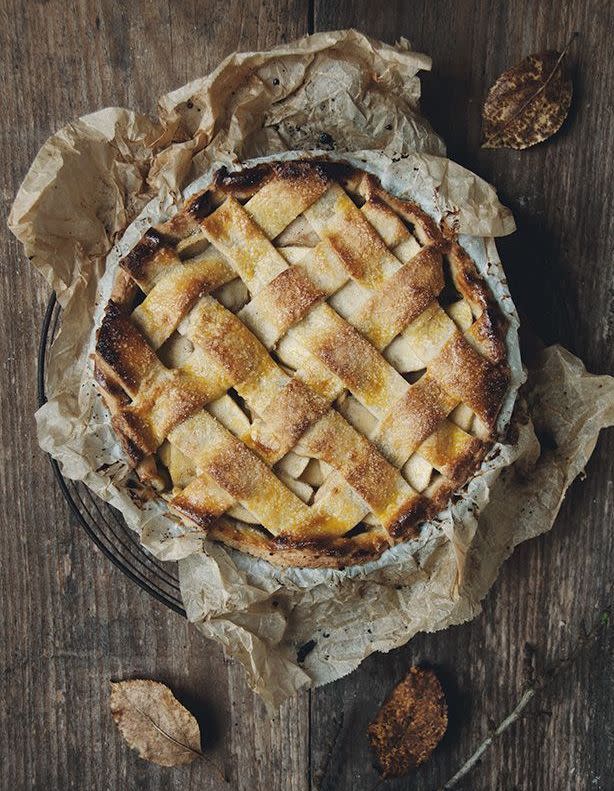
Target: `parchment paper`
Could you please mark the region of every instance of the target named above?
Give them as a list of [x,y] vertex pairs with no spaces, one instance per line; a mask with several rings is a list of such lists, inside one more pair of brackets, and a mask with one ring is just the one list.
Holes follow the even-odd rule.
[[[131,475],[90,383],[90,358],[95,322],[99,319],[118,260],[150,224],[174,212],[174,200],[189,182],[200,186],[214,166],[293,150],[324,150],[377,172],[391,191],[410,191],[436,219],[454,224],[511,321],[507,340],[515,379],[499,425],[507,426],[522,374],[516,336],[517,321],[491,237],[513,232],[513,220],[486,183],[443,157],[444,145],[418,113],[419,69],[430,68],[430,58],[412,52],[404,40],[394,47],[371,41],[353,30],[318,34],[268,52],[231,55],[211,74],[160,98],[158,122],[121,108],[110,108],[77,120],[49,139],[38,154],[16,198],[8,223],[31,259],[57,293],[63,307],[62,326],[48,361],[47,404],[36,414],[40,446],[57,458],[66,477],[83,480],[100,496],[120,509],[149,551],[164,559],[179,559],[180,583],[188,616],[204,634],[217,640],[245,666],[250,684],[272,705],[304,686],[326,683],[352,670],[371,652],[400,646],[420,630],[433,630],[474,617],[503,560],[516,544],[550,528],[568,485],[586,464],[601,428],[614,422],[614,379],[587,375],[580,361],[558,346],[544,351],[517,406],[505,441],[499,444],[457,502],[424,528],[419,539],[389,550],[380,560],[344,571],[283,569],[209,542],[165,515],[159,504],[135,502],[124,484]],[[533,424],[555,441],[541,454]]]

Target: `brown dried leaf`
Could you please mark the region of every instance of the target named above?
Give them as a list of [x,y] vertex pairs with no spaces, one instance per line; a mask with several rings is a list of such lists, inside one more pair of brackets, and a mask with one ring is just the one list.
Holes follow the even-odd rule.
[[562,52],[552,51],[529,56],[518,65],[504,72],[496,81],[488,93],[483,110],[483,148],[503,148],[524,149],[547,139],[559,130],[568,113],[572,95],[572,82],[564,73],[563,60],[574,36]]
[[177,700],[165,684],[149,680],[131,680],[122,682],[112,682],[110,704],[113,718],[126,742],[144,759],[163,766],[175,766],[187,764],[201,756],[200,747],[200,731],[197,721]]
[[385,778],[402,776],[426,761],[442,738],[446,730],[448,721],[445,697],[438,679],[433,671],[413,666],[405,678],[395,687],[368,728],[368,734],[371,747],[375,754],[379,771]]

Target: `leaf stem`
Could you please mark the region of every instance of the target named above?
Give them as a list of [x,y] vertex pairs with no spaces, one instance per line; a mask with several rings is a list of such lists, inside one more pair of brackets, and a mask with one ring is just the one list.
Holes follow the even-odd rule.
[[136,711],[148,720],[157,731],[166,738],[178,746],[193,754],[212,766],[224,783],[229,782],[221,768],[217,763],[210,758],[204,755],[201,750],[196,750],[188,745],[176,739],[162,728],[159,725],[150,715],[139,707],[131,700],[130,702]]
[[[456,786],[473,768],[488,748],[494,743],[495,739],[503,733],[521,717],[524,710],[536,694],[548,686],[559,674],[572,665],[585,648],[592,645],[595,638],[603,633],[603,613],[602,618],[577,642],[573,650],[566,656],[546,669],[531,685],[526,688],[517,704],[482,741],[454,775],[442,786],[442,791],[448,791]],[[603,610],[609,617],[610,608]],[[608,592],[608,599],[610,596],[611,587]]]
[[456,773],[443,787],[444,791],[451,789],[466,775],[472,770],[483,754],[493,742],[496,737],[500,735],[517,720],[518,720],[527,704],[528,704],[535,694],[535,689],[530,688],[526,690],[519,702],[515,707],[502,721],[493,732],[493,733],[484,739],[464,764],[460,768]]

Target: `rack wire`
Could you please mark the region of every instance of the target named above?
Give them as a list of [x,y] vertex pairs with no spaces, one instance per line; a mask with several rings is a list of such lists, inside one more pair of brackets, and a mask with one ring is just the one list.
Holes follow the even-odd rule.
[[[145,591],[172,610],[185,617],[176,571],[176,564],[159,561],[141,545],[137,534],[129,528],[120,512],[96,496],[85,484],[64,477],[56,460],[49,457],[56,480],[75,520],[109,560]],[[39,347],[37,381],[39,407],[46,403],[46,368],[50,349],[59,329],[62,310],[54,292],[48,302],[43,323]]]

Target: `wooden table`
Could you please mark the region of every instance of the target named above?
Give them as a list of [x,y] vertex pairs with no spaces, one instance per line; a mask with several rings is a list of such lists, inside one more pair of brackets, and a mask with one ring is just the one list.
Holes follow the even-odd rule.
[[[202,719],[205,746],[228,773],[230,789],[277,791],[371,789],[377,781],[364,730],[383,698],[411,663],[427,661],[439,668],[450,702],[450,730],[431,762],[410,781],[390,782],[389,789],[434,789],[443,786],[514,707],[535,678],[540,688],[519,719],[494,740],[477,765],[454,787],[466,789],[612,789],[614,785],[614,641],[608,621],[614,565],[613,431],[601,438],[583,479],[573,484],[553,532],[517,549],[473,622],[438,634],[420,636],[390,655],[374,655],[347,679],[290,700],[272,720],[246,686],[241,669],[179,617],[147,596],[111,565],[73,522],[34,436],[35,366],[39,329],[48,291],[2,223],[0,358],[4,367],[1,414],[3,461],[0,467],[2,654],[0,787],[6,789],[215,789],[222,785],[203,762],[173,771],[146,764],[124,746],[111,719],[108,705],[109,679],[149,677],[167,682]],[[614,5],[603,0],[399,2],[292,0],[114,3],[110,0],[40,1],[3,0],[0,4],[1,105],[3,202],[6,210],[41,143],[68,120],[110,104],[154,113],[156,96],[210,70],[231,50],[266,48],[309,32],[353,26],[390,43],[402,35],[434,58],[433,74],[424,75],[424,109],[449,145],[450,155],[496,185],[517,217],[519,232],[499,245],[517,304],[546,342],[558,340],[584,359],[590,371],[614,372],[614,281],[612,269],[614,151],[613,134],[614,59],[611,54]],[[572,50],[575,93],[570,117],[554,140],[525,152],[479,150],[480,107],[487,88],[501,71],[531,52],[561,47],[576,29],[581,33]]]

